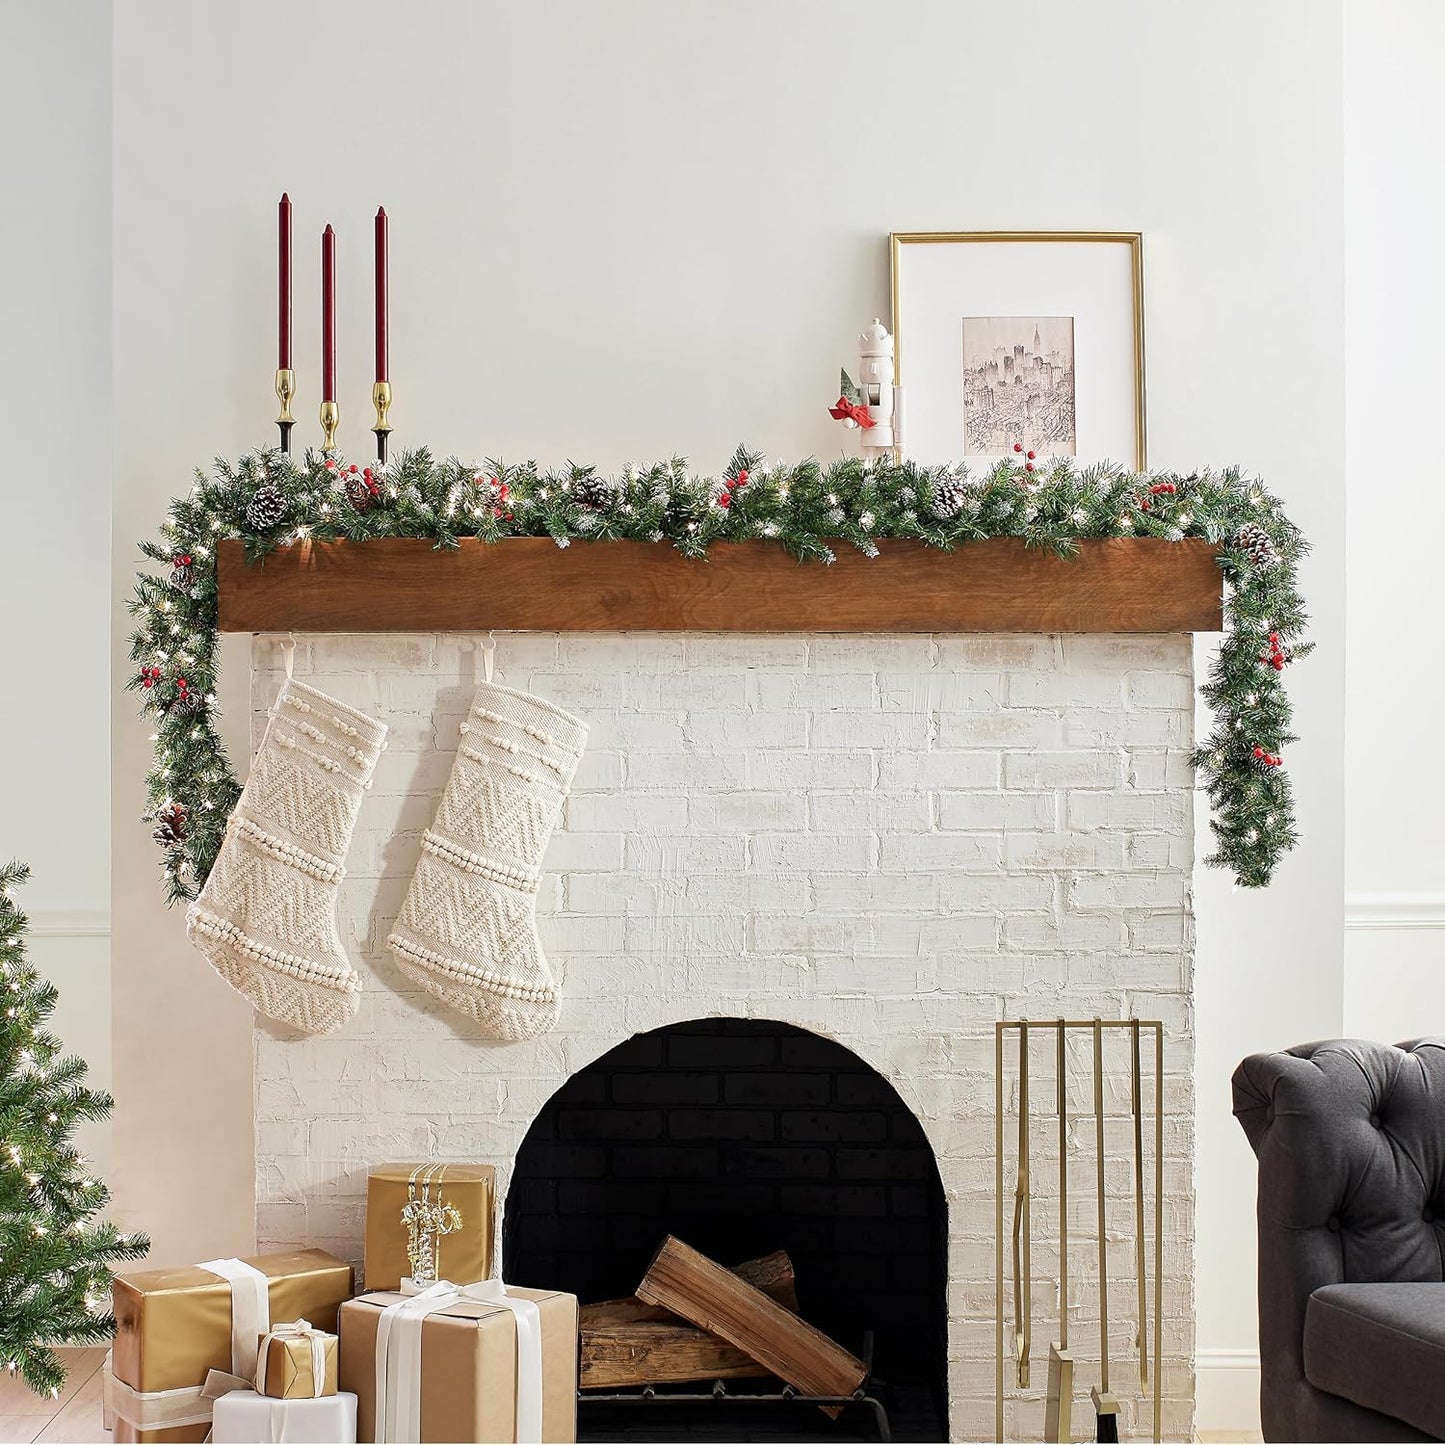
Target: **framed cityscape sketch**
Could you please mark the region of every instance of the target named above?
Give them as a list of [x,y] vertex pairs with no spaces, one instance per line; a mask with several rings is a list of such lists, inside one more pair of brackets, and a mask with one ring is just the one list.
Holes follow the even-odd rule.
[[891,238],[893,313],[897,381],[906,388],[905,455],[925,464],[963,461],[982,471],[1020,446],[1043,457],[1069,457],[1085,464],[1109,459],[1142,470],[1146,464],[1142,239],[1138,233],[922,233],[895,233]]

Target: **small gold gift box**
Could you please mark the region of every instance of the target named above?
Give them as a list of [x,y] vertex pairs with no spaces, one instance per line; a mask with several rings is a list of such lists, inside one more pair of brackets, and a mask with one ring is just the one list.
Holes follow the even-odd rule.
[[[334,1395],[338,1387],[338,1339],[336,1335],[312,1329],[305,1320],[277,1326],[261,1338],[256,1383],[258,1393],[277,1399],[300,1399]],[[317,1353],[312,1340],[318,1341],[322,1357],[321,1388],[317,1389],[314,1367]]]
[[408,1246],[428,1239],[434,1278],[464,1285],[489,1278],[492,1274],[495,1170],[491,1165],[398,1163],[375,1166],[370,1172],[368,1181],[364,1269],[366,1290],[396,1290],[404,1278],[417,1278]]

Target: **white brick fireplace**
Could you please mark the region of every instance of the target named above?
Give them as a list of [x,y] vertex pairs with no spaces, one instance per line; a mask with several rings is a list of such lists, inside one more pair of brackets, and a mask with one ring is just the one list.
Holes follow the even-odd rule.
[[[954,1438],[993,1435],[994,1166],[994,1020],[1136,1015],[1166,1022],[1165,1439],[1191,1438],[1193,1405],[1192,774],[1188,761],[1194,707],[1189,636],[500,634],[497,680],[534,691],[586,717],[592,738],[546,863],[539,929],[565,998],[559,1029],[530,1043],[502,1047],[470,1037],[466,1022],[404,984],[384,945],[448,770],[481,661],[469,638],[427,635],[311,635],[297,652],[296,675],[384,720],[392,731],[350,858],[338,926],[368,985],[356,1022],[331,1038],[293,1040],[260,1026],[255,1039],[258,1235],[265,1246],[305,1241],[359,1260],[367,1167],[389,1159],[435,1157],[496,1162],[504,1190],[522,1136],[559,1084],[633,1033],[711,1016],[782,1021],[838,1041],[890,1081],[927,1132],[948,1199],[948,1396]],[[1109,1162],[1121,1223],[1111,1269],[1115,1388],[1125,1396],[1125,1431],[1147,1434],[1147,1412],[1131,1430],[1132,1255],[1124,1231],[1128,1159]],[[1010,1413],[1010,1434],[1040,1436],[1043,1365],[1054,1316],[1052,1215],[1035,1204],[1035,1390]],[[1094,1379],[1093,1272],[1086,1249],[1074,1264],[1075,1344],[1081,1390]],[[279,638],[254,642],[253,698],[258,729],[281,681]],[[1077,1125],[1076,1245],[1092,1230],[1092,1123]],[[1035,1172],[1048,1188],[1046,1127]],[[1111,1110],[1128,1110],[1128,1092],[1112,1088]],[[1085,1398],[1074,1420],[1092,1426]]]

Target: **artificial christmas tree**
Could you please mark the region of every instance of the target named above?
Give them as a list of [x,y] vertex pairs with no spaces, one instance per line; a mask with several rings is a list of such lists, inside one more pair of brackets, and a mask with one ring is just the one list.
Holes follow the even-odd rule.
[[55,1343],[92,1344],[108,1340],[114,1323],[108,1308],[113,1263],[141,1257],[150,1249],[145,1236],[120,1233],[113,1224],[93,1221],[110,1198],[106,1187],[89,1172],[71,1137],[78,1122],[107,1118],[112,1098],[85,1085],[87,1065],[80,1057],[61,1055],[61,1041],[44,1027],[57,1004],[57,989],[39,976],[25,957],[26,918],[10,898],[10,890],[30,876],[27,866],[14,862],[0,867],[0,1362],[21,1376],[35,1393],[56,1397],[65,1384],[65,1370],[52,1347]]

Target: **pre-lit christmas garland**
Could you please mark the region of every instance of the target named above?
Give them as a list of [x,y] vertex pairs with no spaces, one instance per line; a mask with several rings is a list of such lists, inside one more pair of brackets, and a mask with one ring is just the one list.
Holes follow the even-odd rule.
[[533,463],[472,467],[414,450],[381,467],[344,463],[332,452],[298,462],[276,451],[260,451],[199,474],[189,495],[173,503],[159,540],[141,548],[165,573],[140,575],[131,609],[138,622],[130,651],[137,668],[128,681],[156,722],[154,767],[148,777],[148,821],[161,848],[169,902],[193,898],[213,863],[240,789],[216,730],[217,610],[215,548],[221,538],[242,537],[252,559],[300,539],[429,538],[441,549],[464,537],[551,536],[561,548],[576,540],[629,539],[667,543],[700,560],[714,541],[770,539],[802,559],[830,563],[839,544],[876,556],[881,539],[906,538],[943,549],[1009,536],[1068,557],[1082,538],[1202,538],[1220,545],[1219,562],[1228,583],[1226,633],[1201,692],[1214,711],[1214,726],[1192,756],[1212,803],[1217,848],[1209,863],[1229,868],[1243,886],[1263,886],[1297,838],[1292,792],[1280,751],[1294,740],[1282,669],[1309,650],[1296,566],[1308,546],[1275,497],[1239,472],[1143,475],[1112,466],[1082,468],[1021,453],[975,479],[959,468],[849,459],[765,464],[759,454],[740,447],[720,478],[698,476],[679,458],[606,476],[585,465],[542,471]]

